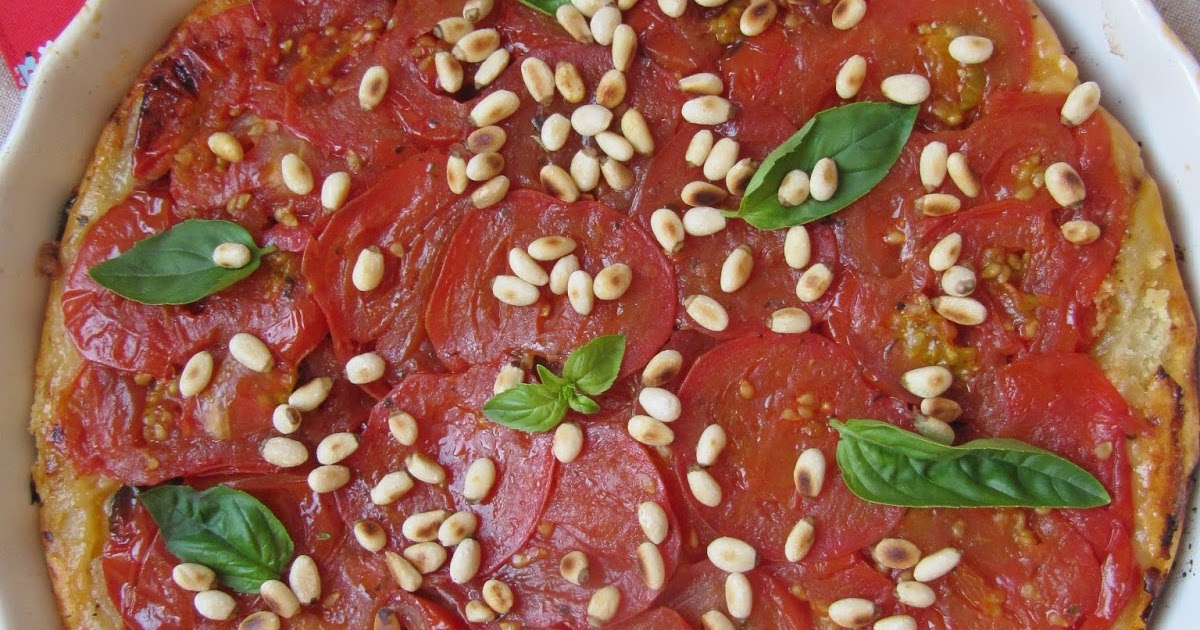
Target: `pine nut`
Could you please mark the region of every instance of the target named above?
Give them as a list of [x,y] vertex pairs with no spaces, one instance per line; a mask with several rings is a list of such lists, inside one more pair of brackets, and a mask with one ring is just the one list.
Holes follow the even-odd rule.
[[1046,169],[1044,178],[1046,188],[1056,203],[1065,208],[1072,208],[1080,206],[1087,196],[1084,184],[1077,171],[1067,163],[1059,162],[1051,165]]
[[473,156],[467,163],[466,173],[469,180],[477,182],[481,182],[489,180],[498,175],[503,171],[505,161],[502,155],[498,153],[484,153]]
[[611,123],[613,115],[609,109],[597,104],[589,104],[577,108],[571,115],[572,128],[581,135],[587,137],[592,137],[606,130]]
[[714,144],[703,165],[703,171],[705,178],[711,181],[723,180],[739,158],[740,147],[739,143],[729,138],[723,138]]
[[492,294],[502,303],[518,307],[532,305],[540,299],[540,293],[536,286],[516,276],[502,275],[494,279],[492,285]]
[[726,226],[726,220],[721,211],[711,207],[695,207],[686,211],[682,220],[685,233],[692,236],[707,236],[722,231]]
[[388,419],[389,431],[395,441],[404,446],[412,446],[415,442],[418,436],[418,427],[415,418],[406,412],[397,410],[389,414]]
[[556,10],[556,19],[566,32],[579,43],[586,45],[592,44],[594,41],[587,19],[578,9],[571,5],[564,4]]
[[546,62],[536,57],[528,57],[521,63],[521,75],[528,92],[534,101],[544,106],[550,104],[553,100],[555,90],[554,73]]
[[849,30],[858,24],[864,18],[867,8],[866,0],[840,0],[834,8],[832,15],[832,23],[834,27],[840,30]]
[[541,142],[545,150],[553,152],[561,149],[565,144],[569,136],[571,129],[571,125],[570,120],[560,114],[556,113],[550,116],[544,121],[540,132]]
[[[446,481],[445,469],[435,460],[421,453],[412,453],[405,460],[407,472],[416,480],[432,485],[441,485]],[[483,459],[475,461],[467,472],[467,482],[471,482],[472,470],[481,461],[491,461]],[[468,495],[464,484],[464,496]]]
[[796,295],[802,302],[809,303],[819,300],[827,291],[832,283],[833,277],[832,271],[823,263],[818,263],[813,265],[801,275],[796,287]]
[[474,535],[478,526],[478,518],[471,512],[460,511],[451,515],[444,520],[439,527],[436,536],[439,543],[447,547],[453,547]]
[[933,271],[944,271],[954,266],[957,262],[961,254],[963,240],[961,234],[955,232],[948,235],[939,240],[931,250],[929,256],[929,265]]
[[815,531],[814,522],[810,517],[798,521],[788,534],[784,545],[785,557],[788,562],[799,562],[805,558],[811,549],[814,541]]
[[300,604],[296,596],[287,585],[278,580],[266,580],[260,587],[260,595],[264,601],[275,613],[284,618],[291,618],[299,612]]
[[637,516],[641,529],[649,541],[655,545],[660,544],[666,539],[669,531],[669,522],[667,514],[661,505],[651,500],[640,504],[637,510]]
[[906,372],[901,376],[901,384],[907,391],[921,398],[932,398],[940,396],[947,391],[953,382],[953,377],[950,371],[944,367],[935,365],[913,369]]
[[894,592],[899,602],[904,605],[916,608],[926,608],[933,605],[936,600],[936,596],[931,588],[922,582],[914,581],[901,581],[896,586]]
[[172,568],[172,579],[179,587],[191,592],[202,592],[212,589],[216,579],[215,572],[208,567],[194,563],[181,563]]
[[444,91],[451,94],[458,92],[462,87],[464,79],[464,71],[460,62],[451,53],[443,51],[435,54],[434,59],[437,86]]
[[701,623],[703,630],[736,630],[736,626],[722,613],[716,610],[709,610],[701,616]]
[[636,33],[629,24],[621,24],[616,28],[613,36],[612,51],[613,66],[618,70],[625,72],[629,71],[636,53],[637,47]]
[[456,194],[462,194],[466,189],[469,183],[466,173],[466,161],[462,156],[456,155],[452,155],[448,157],[446,173],[448,185],[451,191]]
[[338,465],[324,465],[313,469],[308,476],[308,484],[313,491],[319,494],[334,492],[347,484],[350,478],[350,470],[344,466]]
[[777,13],[777,7],[773,0],[753,0],[741,15],[739,26],[740,32],[747,37],[757,36],[764,32],[775,20]]
[[300,603],[304,605],[311,605],[320,598],[322,588],[318,568],[314,560],[309,555],[299,555],[293,560],[288,577],[288,584]]
[[912,617],[908,615],[894,615],[879,620],[872,626],[874,630],[917,630],[918,626],[916,620]]
[[954,429],[947,423],[937,419],[928,417],[916,412],[913,417],[913,422],[917,433],[926,438],[939,443],[949,446],[953,444],[956,437]]
[[413,542],[430,542],[438,539],[438,533],[441,526],[451,514],[445,510],[435,510],[413,514],[405,519],[402,525],[402,533],[404,537]]
[[965,196],[973,199],[979,196],[981,187],[978,179],[971,169],[965,155],[960,152],[956,152],[949,155],[947,159],[947,171],[950,178]]
[[593,137],[597,145],[605,154],[614,159],[623,162],[630,160],[634,154],[634,150],[631,144],[623,137],[618,134],[608,131],[601,131]]
[[593,293],[597,299],[608,301],[616,300],[623,296],[632,283],[633,275],[631,268],[623,263],[615,263],[604,268],[597,274],[593,282]]
[[706,95],[688,100],[682,107],[681,114],[687,122],[698,125],[710,126],[723,124],[732,117],[732,106],[729,101],[719,96],[711,95]]
[[744,158],[735,163],[727,174],[725,180],[726,187],[731,194],[740,196],[744,194],[749,183],[755,174],[758,164],[753,160],[749,158]]
[[211,380],[214,363],[212,355],[206,351],[200,351],[189,358],[182,371],[179,380],[179,391],[182,396],[187,397],[195,396],[207,388]]
[[464,606],[464,615],[467,621],[473,623],[487,623],[496,620],[496,614],[485,602],[478,600],[471,600]]
[[834,623],[847,628],[857,628],[869,625],[876,615],[875,604],[869,600],[858,598],[845,598],[834,602],[829,606],[828,615]]
[[404,471],[397,471],[386,474],[371,490],[371,501],[377,505],[389,505],[400,499],[413,488],[414,482],[408,473]]
[[821,158],[815,165],[809,181],[809,191],[812,198],[817,201],[826,201],[834,196],[837,190],[839,181],[839,175],[836,163],[831,158]]
[[281,159],[281,172],[284,183],[288,190],[297,195],[306,195],[312,192],[314,185],[313,175],[307,164],[296,153],[289,153]]
[[710,183],[702,181],[694,181],[685,185],[681,194],[681,200],[686,204],[690,206],[714,206],[724,201],[728,196],[725,190],[720,187]]
[[573,5],[586,17],[591,18],[603,7],[613,4],[612,0],[570,0]]
[[643,410],[654,419],[664,422],[672,422],[681,416],[681,403],[678,397],[668,390],[657,387],[645,387],[638,393],[638,401]]
[[1101,98],[1101,91],[1099,85],[1094,82],[1086,82],[1077,86],[1070,92],[1061,110],[1062,123],[1066,126],[1071,127],[1083,124],[1098,109]]
[[614,5],[608,4],[603,6],[591,16],[590,27],[595,42],[603,46],[608,46],[612,44],[616,28],[622,23],[621,11]]
[[958,419],[962,413],[962,408],[958,403],[950,399],[937,397],[923,399],[920,406],[920,410],[923,415],[949,423]]
[[664,561],[661,553],[654,543],[647,541],[638,546],[636,552],[643,580],[648,588],[655,591],[662,589],[665,584],[666,574]]
[[575,270],[568,276],[567,291],[568,300],[574,310],[581,315],[589,315],[593,308],[595,299],[592,278],[585,270]]
[[751,586],[745,575],[741,573],[733,573],[727,576],[724,587],[727,610],[733,618],[744,621],[750,616],[752,610],[753,594]]
[[440,569],[445,563],[448,557],[447,550],[436,542],[420,542],[405,548],[402,552],[403,557],[411,563],[423,576]]
[[568,581],[577,585],[582,585],[587,579],[588,575],[589,563],[586,555],[580,551],[576,550],[567,553],[560,559],[560,574]]
[[244,618],[237,626],[237,630],[279,630],[281,627],[281,621],[279,616],[273,612],[269,611],[258,611]]
[[744,573],[753,569],[756,564],[756,551],[751,545],[739,539],[730,537],[718,537],[707,546],[707,556],[711,563],[721,570],[730,573]]
[[935,217],[944,216],[958,212],[961,208],[961,201],[956,197],[952,195],[944,193],[928,193],[914,200],[914,208],[926,216]]
[[463,17],[451,17],[440,20],[433,29],[433,35],[451,46],[457,43],[462,37],[471,32],[474,28],[472,22]]
[[354,524],[353,533],[360,546],[374,554],[380,551],[387,545],[387,534],[378,522],[371,520],[360,520]]
[[1063,235],[1069,242],[1078,245],[1085,245],[1090,244],[1098,240],[1101,234],[1101,230],[1095,223],[1085,220],[1074,220],[1064,223],[1060,228]]
[[601,172],[605,181],[612,190],[621,191],[627,190],[633,186],[634,182],[634,176],[632,171],[621,162],[611,157],[606,157],[601,164]]
[[972,298],[951,296],[942,296],[930,300],[935,311],[948,320],[961,325],[971,326],[981,324],[987,318],[987,311],[983,304]]
[[582,430],[578,424],[573,422],[564,422],[557,427],[553,438],[552,451],[558,462],[569,463],[575,460],[582,450],[584,436]]
[[823,452],[815,448],[808,448],[798,456],[793,473],[794,486],[800,495],[810,497],[817,497],[822,490],[826,474],[826,459]]
[[590,148],[585,148],[576,152],[571,161],[570,170],[572,177],[580,191],[589,192],[597,188],[600,178],[600,162],[596,153]]
[[785,262],[793,269],[802,269],[810,263],[812,249],[810,237],[806,227],[801,225],[789,228],[785,236],[784,249]]
[[496,579],[490,579],[484,583],[482,590],[482,595],[483,599],[488,606],[498,614],[506,614],[511,610],[515,602],[514,594],[510,587],[504,582]]
[[330,212],[336,211],[344,205],[350,191],[351,181],[350,175],[345,172],[335,172],[326,177],[323,182],[320,196],[322,207]]
[[[389,81],[389,74],[386,68],[377,65],[369,68],[364,74],[360,82],[358,93],[358,98],[361,109],[369,111],[378,106],[383,100],[387,92]],[[459,68],[459,80],[461,84],[461,68]]]
[[808,199],[810,192],[810,179],[807,173],[798,169],[787,172],[781,183],[777,194],[779,203],[786,207],[798,206]]
[[916,105],[922,103],[929,98],[931,91],[930,81],[925,77],[917,74],[901,74],[887,77],[881,82],[881,90],[886,98],[897,103],[907,105]]
[[942,186],[947,175],[949,151],[947,144],[937,141],[928,143],[923,149],[919,162],[919,170],[921,181],[927,192],[931,192]]
[[480,569],[481,551],[478,541],[470,537],[462,541],[456,548],[450,560],[449,573],[452,581],[457,584],[463,584],[473,579]]
[[908,540],[897,538],[884,538],[877,543],[872,552],[872,557],[881,565],[889,569],[902,570],[912,568],[919,561],[921,556],[919,548]]
[[773,332],[779,334],[798,334],[806,332],[811,329],[812,323],[811,316],[801,308],[793,307],[786,307],[777,310],[767,317],[766,327]]
[[951,296],[961,297],[965,297],[973,293],[977,285],[976,274],[970,269],[966,267],[956,265],[947,270],[943,275],[941,279],[941,286],[944,292]]
[[650,223],[652,232],[656,240],[668,254],[678,253],[682,248],[685,232],[684,224],[675,212],[666,208],[660,208],[651,215]]
[[360,385],[374,382],[382,378],[386,370],[386,364],[383,358],[374,353],[364,353],[351,358],[346,364],[345,371],[347,379],[353,384]]
[[705,470],[701,468],[693,468],[688,471],[687,480],[690,492],[697,501],[703,505],[714,508],[720,504],[722,497],[722,490],[714,478]]
[[563,295],[567,293],[569,279],[570,275],[579,269],[579,265],[578,258],[572,254],[559,259],[553,266],[549,276],[549,287],[553,295]]
[[462,494],[465,500],[472,503],[477,503],[483,500],[491,493],[497,477],[497,469],[495,463],[489,458],[480,458],[471,463],[465,475]]
[[714,332],[724,331],[728,327],[729,318],[725,308],[711,298],[705,295],[693,295],[685,299],[684,303],[687,314],[701,327]]
[[663,350],[654,356],[647,364],[642,373],[641,380],[643,387],[658,387],[668,382],[677,376],[682,367],[682,356],[677,350]]
[[854,55],[847,59],[840,68],[835,81],[835,90],[839,97],[846,100],[854,98],[860,91],[866,79],[867,67],[866,59],[860,55]]
[[720,280],[721,290],[726,293],[732,293],[743,287],[748,281],[753,270],[754,260],[750,248],[746,245],[740,245],[731,252],[722,265]]
[[496,0],[468,0],[464,6],[463,11],[463,17],[471,23],[476,23],[486,18],[492,11]]
[[230,353],[236,361],[248,369],[262,373],[268,372],[274,364],[274,359],[266,345],[258,338],[248,333],[238,333],[231,338],[228,345]]
[[573,63],[566,61],[558,61],[555,67],[555,85],[559,92],[567,102],[574,104],[582,102],[586,95],[586,86],[577,68]]
[[513,92],[508,90],[497,90],[482,98],[472,109],[469,115],[471,123],[477,127],[485,127],[501,122],[516,112],[520,105],[519,97]]
[[534,259],[522,248],[517,247],[510,249],[508,255],[508,263],[510,268],[517,277],[527,283],[534,286],[546,286],[549,282],[549,275],[542,267],[539,262]]
[[408,560],[403,556],[391,551],[384,551],[386,565],[393,578],[402,590],[411,593],[420,589],[423,583],[423,577],[420,571]]
[[508,177],[501,175],[490,180],[481,186],[472,193],[471,198],[472,203],[476,208],[481,209],[489,207],[501,201],[507,193],[510,183]]
[[714,465],[727,444],[727,436],[725,431],[720,425],[711,424],[704,429],[697,443],[696,450],[696,460],[699,465],[707,467]]
[[469,63],[480,63],[500,47],[499,33],[494,28],[475,30],[463,36],[453,47],[452,54],[459,61]]
[[224,592],[216,590],[208,590],[196,594],[193,601],[196,612],[205,618],[216,621],[224,621],[231,617],[237,605],[233,597]]
[[627,430],[631,437],[640,443],[649,446],[657,447],[670,445],[674,440],[674,432],[664,423],[649,416],[643,415],[635,415],[627,422]]
[[474,154],[498,152],[505,145],[507,138],[507,134],[501,127],[495,126],[488,126],[477,129],[470,134],[467,139],[467,147]]
[[615,586],[606,585],[594,593],[589,601],[587,608],[587,616],[590,625],[594,627],[603,625],[612,620],[616,613],[620,603],[621,595],[619,590]]
[[985,37],[969,35],[958,36],[950,42],[948,49],[950,55],[954,60],[966,65],[983,63],[990,59],[994,51],[993,41]]
[[357,435],[349,432],[332,433],[324,439],[317,445],[316,454],[318,462],[324,465],[337,464],[351,455],[358,449],[359,440]]
[[626,110],[621,120],[621,133],[639,155],[650,155],[654,152],[655,146],[653,135],[645,118],[638,110],[630,108]]
[[705,72],[691,75],[681,78],[677,83],[677,89],[687,93],[717,96],[723,92],[723,83],[720,77],[713,73]]
[[627,92],[627,81],[624,73],[612,68],[603,75],[597,85],[595,99],[597,104],[612,109],[618,107],[625,99]]
[[658,7],[669,17],[674,18],[678,18],[682,16],[686,10],[688,4],[686,0],[658,0]]
[[244,158],[244,149],[239,140],[234,136],[226,132],[217,132],[210,135],[207,140],[207,145],[214,155],[223,160],[230,163],[240,163]]
[[511,56],[508,50],[504,48],[499,48],[486,57],[478,67],[475,72],[473,80],[476,89],[482,89],[490,85],[497,80],[502,72],[506,70],[511,60]]
[[272,416],[272,423],[274,428],[279,432],[285,434],[291,434],[297,431],[301,424],[301,416],[299,411],[290,405],[286,404],[280,404],[274,410]]
[[685,153],[685,161],[692,166],[699,167],[703,166],[706,161],[714,145],[714,134],[708,129],[697,131],[690,141]]
[[282,468],[290,468],[299,466],[305,463],[308,459],[309,454],[304,444],[291,438],[279,437],[272,437],[264,441],[261,447],[261,454],[264,460],[273,465]]
[[360,251],[352,271],[352,282],[357,290],[364,292],[371,291],[378,287],[382,280],[384,272],[384,258],[378,247],[371,246]]

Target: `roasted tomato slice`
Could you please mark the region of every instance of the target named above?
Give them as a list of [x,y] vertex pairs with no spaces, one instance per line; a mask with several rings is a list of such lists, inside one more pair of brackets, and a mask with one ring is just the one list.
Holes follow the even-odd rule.
[[[481,572],[496,569],[523,545],[535,528],[551,490],[554,461],[550,451],[550,435],[518,432],[487,420],[480,411],[493,392],[497,366],[479,366],[459,375],[417,374],[405,378],[373,411],[359,448],[344,464],[357,473],[347,488],[339,492],[339,502],[349,521],[374,520],[382,525],[391,541],[405,541],[401,527],[407,516],[416,513],[437,510],[472,512],[478,518],[477,535],[482,551]],[[441,470],[445,480],[435,484],[417,480],[413,488],[391,504],[378,505],[373,501],[372,491],[387,474],[412,469],[410,459],[418,457]],[[476,460],[489,459],[495,467],[495,483],[483,500],[473,503],[463,496],[467,470]],[[412,446],[404,446],[393,437],[388,418],[403,411],[416,420],[418,436]]]
[[[675,611],[694,627],[702,628],[701,617],[710,610],[715,610],[727,615],[725,584],[728,574],[705,561],[682,569],[677,573],[660,600],[661,604]],[[814,627],[808,607],[788,592],[782,584],[762,569],[755,569],[745,574],[750,583],[752,591],[752,604],[750,616],[738,625],[749,630],[810,630]]]
[[806,560],[799,563],[769,563],[764,566],[764,570],[783,582],[791,593],[799,595],[808,601],[814,612],[825,614],[830,604],[844,598],[861,598],[873,601],[878,610],[890,610],[895,604],[894,590],[895,584],[891,579],[871,566],[858,551],[849,554],[814,562]]
[[[448,248],[452,257],[445,262],[429,301],[426,323],[429,335],[442,361],[454,370],[528,352],[554,362],[562,362],[571,351],[600,335],[623,333],[628,337],[622,375],[639,371],[671,335],[674,312],[674,274],[652,238],[630,220],[595,202],[565,204],[539,193],[518,191],[494,208],[479,212],[459,229]],[[497,276],[511,274],[507,255],[511,248],[525,249],[536,239],[554,234],[574,239],[580,268],[595,277],[604,267],[622,262],[632,270],[632,282],[625,293],[612,302],[597,299],[590,315],[581,315],[570,306],[567,296],[556,296],[543,286],[537,302],[529,306],[509,306],[493,296],[492,283]],[[552,262],[543,265],[549,273]]]
[[[372,188],[336,214],[320,238],[305,251],[304,273],[327,319],[337,352],[342,361],[368,350],[382,356],[389,366],[386,378],[368,388],[380,397],[406,373],[418,370],[438,369],[440,365],[428,350],[424,319],[426,306],[441,262],[446,258],[451,235],[466,213],[466,204],[458,202],[446,186],[440,168],[446,158],[423,153],[384,175]],[[361,292],[353,283],[353,271],[361,252],[374,247],[384,256],[383,275],[377,288]]]
[[665,607],[656,607],[613,627],[619,630],[693,630],[692,626],[677,612]]
[[[784,542],[798,519],[814,518],[817,535],[807,561],[815,561],[844,554],[879,540],[903,514],[902,509],[867,503],[853,495],[843,483],[834,459],[837,435],[828,425],[829,418],[872,418],[899,423],[905,415],[904,405],[867,387],[854,363],[833,344],[817,335],[747,337],[725,343],[699,359],[678,392],[684,414],[671,425],[676,436],[672,449],[677,477],[692,507],[718,534],[743,539],[768,560],[784,561]],[[706,469],[722,490],[715,506],[704,505],[688,490],[687,473],[697,468],[696,447],[703,431],[712,423],[723,427],[728,441],[715,463]],[[817,497],[800,496],[792,477],[798,454],[809,448],[820,449],[828,465]]]

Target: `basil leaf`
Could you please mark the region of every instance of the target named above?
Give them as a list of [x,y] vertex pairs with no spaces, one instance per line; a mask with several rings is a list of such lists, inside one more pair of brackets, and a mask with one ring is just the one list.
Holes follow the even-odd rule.
[[170,552],[182,561],[198,563],[213,569],[222,583],[240,592],[257,594],[263,581],[279,578],[294,554],[294,544],[283,525],[268,508],[249,494],[224,486],[216,486],[204,491],[198,491],[186,486],[164,486],[139,493],[139,497],[157,524]]
[[542,384],[521,383],[496,395],[485,403],[483,410],[486,417],[499,424],[525,432],[540,432],[549,430],[557,426],[565,417],[571,392],[570,388],[563,388]]
[[1106,505],[1112,500],[1103,485],[1084,469],[1059,456],[1016,440],[1006,439],[980,439],[956,447],[944,445],[888,424],[872,420],[850,420],[843,424],[835,420],[830,423],[840,434],[836,455],[846,485],[859,497],[871,502],[908,507],[1036,507],[1085,508]]
[[570,0],[520,0],[521,4],[528,6],[554,18],[559,7],[566,5],[571,4]]
[[587,394],[598,395],[610,388],[618,375],[625,350],[626,340],[624,335],[609,335],[596,338],[571,353],[563,367],[563,379],[572,384]]
[[586,414],[594,414],[600,410],[600,406],[593,399],[583,394],[577,393],[569,399],[569,405],[571,409],[579,413]]
[[[738,212],[733,215],[761,229],[768,230],[804,224],[829,215],[846,207],[866,194],[884,178],[898,158],[914,127],[919,107],[879,103],[861,102],[821,111],[790,138],[768,155],[749,183]],[[838,168],[838,187],[832,198],[822,202],[811,198],[795,207],[785,207],[778,202],[778,189],[787,172],[798,169],[810,174],[817,161],[827,157],[833,159]]]
[[536,370],[542,383],[555,388],[560,388],[566,385],[566,381],[562,378],[554,374],[545,366],[541,364],[536,364]]
[[[99,284],[128,299],[147,304],[188,304],[225,289],[253,273],[259,266],[262,256],[274,251],[274,247],[259,248],[245,229],[230,221],[189,219],[164,232],[139,241],[131,248],[117,257],[98,264],[89,270],[90,277]],[[251,251],[250,263],[239,269],[230,269],[219,266],[212,259],[215,248],[223,243],[240,243]]]

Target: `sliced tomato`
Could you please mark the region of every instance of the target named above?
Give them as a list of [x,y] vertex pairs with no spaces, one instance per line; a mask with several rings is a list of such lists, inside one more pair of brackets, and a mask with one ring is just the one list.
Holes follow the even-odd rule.
[[649,610],[623,623],[615,625],[614,628],[621,630],[693,630],[692,626],[677,612],[665,607],[657,607]]
[[[320,238],[305,251],[304,272],[315,297],[325,313],[338,355],[343,361],[369,350],[383,356],[389,368],[386,377],[368,388],[380,397],[406,373],[441,368],[429,350],[424,319],[426,307],[440,263],[445,260],[451,236],[468,210],[446,187],[440,167],[445,161],[444,156],[423,153],[384,175],[371,189],[336,214]],[[366,292],[356,289],[351,278],[360,252],[370,247],[377,247],[385,257],[384,274],[379,286]]]
[[[562,362],[571,351],[600,335],[622,333],[628,337],[621,375],[638,372],[670,337],[674,315],[674,274],[652,238],[634,223],[605,206],[588,201],[568,205],[539,193],[518,190],[496,207],[477,213],[458,230],[446,251],[463,253],[462,257],[446,260],[429,301],[426,322],[429,336],[443,362],[453,370],[527,352],[554,362]],[[503,304],[493,296],[491,287],[494,277],[510,273],[507,261],[508,251],[513,247],[525,248],[536,239],[548,235],[567,235],[578,244],[574,252],[582,269],[594,276],[607,265],[622,263],[631,267],[633,280],[628,290],[616,301],[596,301],[593,311],[585,316],[576,313],[565,296],[554,296],[545,287],[537,305],[517,307]]]
[[[724,584],[728,574],[705,561],[680,569],[661,598],[661,603],[676,612],[695,627],[701,627],[701,617],[711,609],[727,614]],[[808,607],[788,592],[780,582],[761,569],[755,569],[745,574],[751,585],[753,597],[750,617],[739,622],[739,626],[748,630],[808,630],[815,627]]]
[[[698,360],[679,391],[684,414],[672,424],[676,437],[671,448],[678,480],[686,492],[688,471],[696,464],[695,448],[701,434],[709,424],[720,424],[727,436],[727,444],[716,463],[707,469],[722,489],[722,499],[716,507],[703,506],[688,493],[689,503],[719,535],[736,537],[753,545],[763,559],[783,561],[783,544],[795,523],[802,518],[814,518],[817,536],[807,559],[814,561],[838,556],[876,542],[899,520],[904,510],[867,503],[853,495],[842,481],[833,455],[838,436],[828,425],[828,418],[868,418],[896,422],[904,420],[905,405],[883,396],[865,384],[858,369],[844,353],[832,343],[815,335],[806,335],[747,337],[725,343]],[[828,466],[822,489],[816,498],[799,496],[792,478],[797,456],[808,447],[822,450]]]
[[[554,461],[550,451],[551,435],[518,432],[487,420],[480,410],[492,395],[497,365],[480,366],[458,375],[418,374],[407,377],[375,407],[361,439],[361,447],[344,463],[357,474],[346,489],[339,492],[338,500],[348,520],[376,519],[394,542],[404,540],[401,525],[409,514],[433,510],[470,511],[478,517],[478,537],[482,550],[482,573],[495,569],[521,548],[536,526],[551,490]],[[446,482],[435,486],[420,482],[393,505],[379,506],[371,502],[370,491],[386,474],[405,469],[405,458],[418,453],[439,463],[445,471]],[[490,494],[478,504],[469,503],[462,494],[467,469],[476,459],[489,458],[497,469],[496,483]],[[387,418],[393,411],[405,411],[418,421],[419,437],[412,447],[404,447],[391,436]]]
[[804,598],[817,611],[824,613],[834,601],[851,597],[872,600],[879,610],[888,610],[895,606],[894,590],[895,584],[891,579],[878,571],[866,562],[858,552],[814,562],[806,559],[799,563],[769,563],[763,568],[790,588],[790,592]]
[[[318,3],[307,2],[302,0],[252,0],[252,5],[259,21],[273,33],[280,41],[301,36],[308,32],[321,30],[327,27],[346,28],[371,20],[386,21],[390,16],[392,3],[387,0],[328,0]],[[413,6],[423,3],[413,2]]]

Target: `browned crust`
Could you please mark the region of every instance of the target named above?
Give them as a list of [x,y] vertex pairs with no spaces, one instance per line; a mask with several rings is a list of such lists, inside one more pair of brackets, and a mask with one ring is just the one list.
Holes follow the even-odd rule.
[[[1190,474],[1197,464],[1200,428],[1195,373],[1196,325],[1183,285],[1157,185],[1145,172],[1138,146],[1119,123],[1105,114],[1113,132],[1114,154],[1121,178],[1134,193],[1128,227],[1114,268],[1096,302],[1100,310],[1099,339],[1092,354],[1133,409],[1153,427],[1149,433],[1130,442],[1129,453],[1135,473],[1135,547],[1137,559],[1146,573],[1145,587],[1123,612],[1116,627],[1145,628],[1153,597],[1160,592],[1176,552],[1188,497]],[[62,278],[52,280],[36,370],[35,395],[30,427],[39,451],[31,474],[42,502],[41,525],[47,560],[63,624],[72,628],[103,629],[122,627],[121,619],[108,595],[100,565],[100,554],[108,533],[107,504],[120,484],[101,476],[79,476],[55,446],[55,405],[81,365],[81,358],[67,339],[61,316]],[[134,187],[129,158],[142,93],[135,89],[127,96],[104,129],[74,205],[69,210],[59,253],[60,269],[68,269],[87,224],[126,196]],[[1077,72],[1042,13],[1030,3],[1035,29],[1033,74],[1028,90],[1063,94],[1077,84]],[[180,26],[193,22],[245,0],[205,0]],[[171,40],[147,67],[172,53]]]

